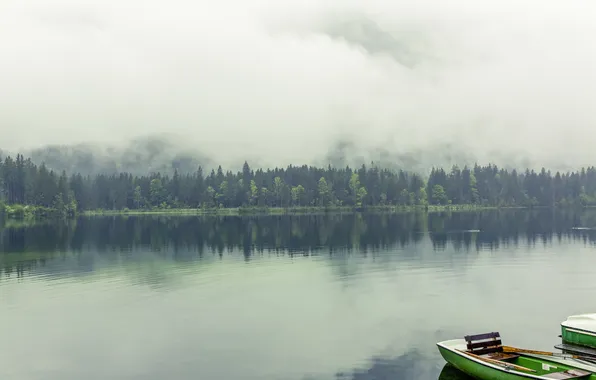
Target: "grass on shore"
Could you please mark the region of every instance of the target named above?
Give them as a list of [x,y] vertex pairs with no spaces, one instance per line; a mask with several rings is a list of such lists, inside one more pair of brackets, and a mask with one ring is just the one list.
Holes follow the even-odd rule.
[[81,214],[87,216],[131,215],[239,215],[283,215],[302,214],[341,213],[364,212],[417,212],[468,211],[477,211],[495,209],[499,208],[495,206],[465,205],[430,205],[428,206],[375,206],[363,208],[356,208],[349,206],[313,207],[249,207],[227,208],[175,208],[159,209],[161,208],[131,210],[127,209],[121,210],[93,210],[85,211]]
[[[522,206],[491,206],[472,204],[462,204],[452,205],[381,205],[358,208],[351,206],[340,206],[320,207],[312,206],[290,207],[246,207],[226,208],[222,207],[216,208],[159,208],[137,209],[123,209],[119,210],[105,209],[80,211],[76,215],[89,216],[112,216],[159,215],[177,215],[230,216],[253,215],[307,215],[333,213],[371,212],[380,213],[437,212],[475,212],[487,210],[533,209],[550,208],[546,206],[536,206],[532,207]],[[18,220],[45,220],[59,218],[68,218],[74,216],[67,213],[48,208],[38,206],[8,205],[0,204],[0,218]],[[583,206],[587,209],[592,206]]]

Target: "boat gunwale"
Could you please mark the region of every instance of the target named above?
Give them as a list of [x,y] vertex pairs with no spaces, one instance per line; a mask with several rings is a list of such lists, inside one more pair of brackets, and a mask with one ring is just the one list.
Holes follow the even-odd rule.
[[596,331],[585,330],[585,329],[575,327],[571,326],[566,326],[561,323],[561,325],[565,330],[565,331],[573,333],[574,332],[575,332],[586,335],[591,336],[596,338]]
[[[477,364],[497,370],[504,373],[507,373],[524,378],[544,380],[552,380],[552,378],[545,377],[541,375],[535,375],[502,366],[481,360],[466,354],[466,351],[460,351],[447,345],[445,343],[458,341],[461,342],[465,342],[465,339],[452,339],[436,343],[437,346],[442,348],[465,359],[472,361]],[[538,361],[562,365],[573,366],[570,364],[549,360],[541,355],[530,355],[522,354]],[[592,372],[591,375],[594,375],[596,372]],[[507,364],[507,361],[502,363]]]
[[596,374],[596,364],[582,360],[583,359],[561,357],[551,356],[546,356],[541,354],[527,353],[521,353],[520,355],[543,361],[571,367],[581,370],[591,372],[592,374]]

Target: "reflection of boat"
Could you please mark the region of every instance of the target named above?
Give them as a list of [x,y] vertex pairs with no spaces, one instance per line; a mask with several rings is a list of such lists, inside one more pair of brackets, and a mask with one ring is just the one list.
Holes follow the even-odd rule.
[[485,380],[508,380],[539,379],[543,380],[562,379],[585,379],[596,380],[596,363],[590,362],[568,355],[519,349],[502,345],[499,333],[495,332],[471,336],[467,336],[463,339],[455,339],[436,343],[443,358],[449,363],[461,371],[475,378]]
[[443,368],[438,378],[438,380],[472,380],[474,379],[465,374],[449,363],[446,363]]

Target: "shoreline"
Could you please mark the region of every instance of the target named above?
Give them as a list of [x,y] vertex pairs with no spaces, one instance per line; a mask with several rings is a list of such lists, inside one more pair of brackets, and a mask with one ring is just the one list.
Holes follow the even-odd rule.
[[[280,207],[249,207],[227,208],[169,208],[105,210],[88,210],[80,211],[73,215],[61,213],[56,210],[44,207],[16,205],[6,206],[0,210],[0,218],[8,220],[23,220],[40,221],[58,219],[70,220],[80,216],[84,217],[107,216],[132,216],[155,215],[184,216],[255,216],[278,215],[311,215],[369,213],[424,213],[502,211],[513,210],[542,210],[546,209],[559,210],[566,210],[577,209],[577,207],[563,206],[491,206],[468,204],[462,204],[452,205],[391,205],[362,207],[358,208],[351,206],[311,207],[305,206],[284,208]],[[580,209],[586,209],[595,208],[596,206],[581,206]]]
[[82,216],[120,216],[151,215],[177,215],[222,216],[245,216],[268,215],[308,215],[338,213],[344,213],[349,214],[356,213],[379,212],[395,213],[428,212],[451,212],[455,211],[466,212],[474,212],[504,209],[529,209],[526,207],[502,207],[490,206],[462,205],[436,206],[378,206],[362,208],[356,208],[349,206],[337,207],[292,207],[284,208],[280,207],[262,208],[212,208],[208,209],[192,208],[152,209],[128,210],[89,210],[81,213]]

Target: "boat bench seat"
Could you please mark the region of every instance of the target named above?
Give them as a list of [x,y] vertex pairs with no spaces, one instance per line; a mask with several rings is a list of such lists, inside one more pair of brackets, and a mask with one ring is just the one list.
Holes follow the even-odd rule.
[[518,355],[503,352],[502,343],[499,332],[488,333],[473,335],[466,335],[465,338],[467,345],[468,352],[478,355],[483,355],[489,358],[497,360],[504,360],[502,361],[511,360],[520,356]]
[[577,369],[570,369],[565,371],[559,372],[555,372],[543,375],[541,376],[543,377],[551,379],[572,379],[583,378],[591,375],[591,372],[589,372]]

